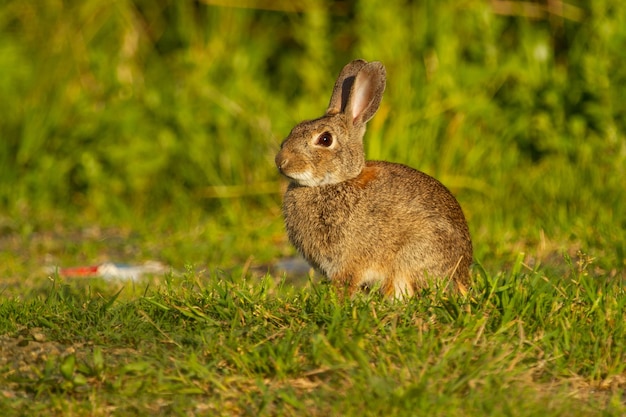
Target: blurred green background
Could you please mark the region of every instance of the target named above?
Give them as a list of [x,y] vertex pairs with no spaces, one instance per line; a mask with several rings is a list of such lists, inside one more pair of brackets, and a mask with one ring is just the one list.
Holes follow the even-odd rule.
[[[280,142],[298,121],[318,117],[325,110],[336,75],[344,64],[355,58],[383,61],[388,70],[388,87],[380,110],[370,124],[365,141],[368,157],[406,163],[438,178],[454,192],[466,212],[475,244],[477,260],[489,269],[504,267],[523,251],[529,263],[558,264],[563,254],[588,253],[602,272],[623,276],[626,263],[626,49],[626,3],[620,0],[566,1],[425,0],[421,1],[225,0],[186,1],[164,0],[40,0],[31,2],[5,0],[0,5],[0,231],[5,268],[16,257],[33,263],[94,261],[107,257],[125,261],[156,258],[178,267],[187,263],[228,268],[250,261],[263,264],[294,253],[284,234],[280,212],[280,179],[272,160]],[[92,235],[94,244],[81,244]]]

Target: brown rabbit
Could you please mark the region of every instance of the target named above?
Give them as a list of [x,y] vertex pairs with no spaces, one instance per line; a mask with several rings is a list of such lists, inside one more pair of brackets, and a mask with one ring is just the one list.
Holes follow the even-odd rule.
[[470,265],[472,261],[472,245],[466,221],[459,204],[447,188],[434,178],[404,165],[380,161],[365,161],[363,142],[366,124],[377,111],[385,88],[386,74],[382,63],[355,60],[345,66],[337,79],[326,114],[320,118],[298,124],[283,142],[275,160],[278,170],[291,181],[284,197],[283,209],[286,227],[290,240],[312,266],[339,287],[351,294],[359,288],[370,288],[379,284],[384,295],[400,297],[413,295],[418,288],[438,279],[452,279],[456,288],[464,290],[468,283]]

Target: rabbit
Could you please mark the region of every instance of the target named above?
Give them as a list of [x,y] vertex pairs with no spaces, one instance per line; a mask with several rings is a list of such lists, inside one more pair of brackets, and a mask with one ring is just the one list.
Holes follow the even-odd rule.
[[446,187],[436,179],[410,167],[396,163],[365,160],[363,141],[367,123],[374,115],[380,104],[386,84],[386,70],[380,62],[368,62],[359,59],[348,63],[339,74],[325,115],[315,120],[304,121],[294,127],[281,145],[275,159],[278,171],[290,181],[283,198],[283,212],[286,230],[290,240],[311,266],[350,296],[359,290],[376,288],[387,298],[401,298],[413,296],[416,291],[437,280],[449,280],[454,290],[467,291],[473,254],[472,244],[466,220],[458,202]]

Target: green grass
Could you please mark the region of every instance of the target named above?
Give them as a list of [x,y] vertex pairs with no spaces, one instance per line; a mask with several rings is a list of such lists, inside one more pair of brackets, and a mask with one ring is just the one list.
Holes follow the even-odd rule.
[[45,411],[51,415],[188,415],[192,413],[211,415],[423,415],[623,415],[626,409],[624,402],[626,296],[623,282],[589,274],[585,258],[557,280],[517,264],[518,272],[494,275],[476,273],[474,290],[465,297],[445,295],[436,288],[425,289],[420,297],[404,302],[390,302],[371,295],[340,301],[326,285],[312,284],[297,290],[271,278],[241,280],[224,273],[202,275],[187,271],[182,278],[166,277],[157,288],[150,284],[118,287],[103,282],[77,283],[63,282],[57,277],[36,297],[6,299],[0,308],[3,351],[15,353],[1,362],[2,408],[23,416]]
[[[626,64],[626,4],[620,0],[505,2],[479,0],[369,1],[191,1],[5,1],[0,4],[0,359],[0,410],[6,415],[220,415],[624,415],[626,411],[625,298],[626,244]],[[457,196],[467,216],[475,247],[474,285],[468,297],[442,294],[434,287],[406,303],[390,303],[371,296],[339,301],[324,284],[276,271],[276,261],[296,255],[285,236],[280,211],[281,181],[272,162],[280,142],[297,122],[322,115],[339,69],[354,57],[384,62],[389,82],[380,110],[368,127],[365,144],[368,157],[409,164],[440,179]],[[171,267],[173,273],[137,283],[61,278],[46,269],[112,262],[139,263],[153,259]]]

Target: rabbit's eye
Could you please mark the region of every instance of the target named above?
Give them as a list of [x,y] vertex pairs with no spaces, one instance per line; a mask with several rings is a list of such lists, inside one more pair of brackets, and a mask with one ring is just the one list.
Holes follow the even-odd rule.
[[325,132],[318,136],[318,137],[316,141],[316,145],[324,147],[328,147],[332,145],[333,141],[333,139],[332,135],[328,132]]

